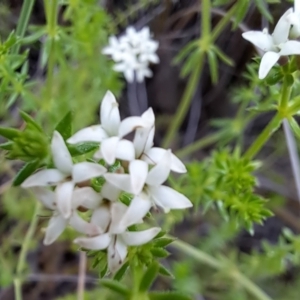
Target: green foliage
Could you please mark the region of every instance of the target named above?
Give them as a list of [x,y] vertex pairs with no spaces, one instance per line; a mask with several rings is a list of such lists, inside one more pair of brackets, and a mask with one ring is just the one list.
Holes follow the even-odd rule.
[[195,203],[196,209],[200,204],[203,208],[204,212],[208,210],[208,208],[213,207],[217,208],[222,216],[226,220],[234,220],[236,226],[245,226],[248,230],[252,231],[253,223],[261,223],[268,217],[272,215],[271,211],[266,208],[266,200],[260,196],[255,194],[256,179],[252,173],[256,170],[259,165],[257,162],[252,162],[241,157],[238,149],[232,153],[227,149],[219,151],[215,151],[211,157],[201,163],[193,163],[187,166],[188,171],[188,175],[183,176],[176,186]]

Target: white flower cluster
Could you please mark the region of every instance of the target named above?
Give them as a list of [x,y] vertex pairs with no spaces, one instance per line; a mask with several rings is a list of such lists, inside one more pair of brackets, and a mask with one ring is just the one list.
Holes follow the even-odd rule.
[[153,63],[157,64],[159,61],[156,51],[158,48],[158,42],[151,39],[150,29],[147,26],[138,32],[132,27],[128,27],[126,30],[126,34],[118,38],[112,35],[109,39],[109,45],[103,49],[102,53],[110,56],[116,63],[113,69],[118,72],[122,72],[128,82],[132,82],[136,79],[138,82],[142,82],[146,76],[151,78],[152,74],[148,64]]
[[271,36],[266,28],[262,31],[252,31],[246,32],[242,34],[243,38],[249,41],[257,47],[265,52],[262,58],[259,69],[259,78],[261,79],[265,78],[273,66],[278,62],[279,58],[283,56],[294,55],[300,55],[300,42],[293,39],[300,37],[300,0],[295,0],[294,8],[295,9],[291,8],[285,12],[279,20]]
[[[184,209],[192,206],[191,202],[183,195],[167,186],[162,185],[168,177],[171,170],[178,173],[185,173],[186,169],[182,162],[169,150],[153,147],[154,127],[155,118],[151,107],[139,117],[129,117],[121,121],[117,102],[113,94],[108,91],[103,99],[100,112],[101,124],[88,127],[79,131],[66,141],[71,144],[75,144],[83,142],[99,142],[100,146],[93,158],[105,160],[105,166],[91,162],[83,162],[73,163],[72,158],[62,137],[57,131],[54,132],[51,144],[52,157],[55,168],[51,169],[40,170],[26,179],[21,186],[25,188],[32,188],[38,199],[49,209],[53,211],[53,215],[46,230],[44,243],[49,244],[56,240],[66,227],[68,225],[88,236],[76,238],[74,242],[87,249],[107,249],[109,269],[113,272],[119,269],[126,258],[127,252],[127,246],[140,245],[148,242],[159,233],[160,228],[156,227],[141,231],[128,231],[129,226],[141,223],[152,206],[160,206],[166,213],[171,209]],[[91,186],[90,178],[102,177],[105,181],[100,192],[96,192]],[[124,191],[133,195],[128,207],[119,200],[120,195]],[[89,222],[81,218],[78,212],[91,210],[91,217]],[[131,132],[136,132],[132,141],[123,138]],[[111,168],[117,159],[120,163],[118,168]],[[48,189],[49,185],[56,189]]]

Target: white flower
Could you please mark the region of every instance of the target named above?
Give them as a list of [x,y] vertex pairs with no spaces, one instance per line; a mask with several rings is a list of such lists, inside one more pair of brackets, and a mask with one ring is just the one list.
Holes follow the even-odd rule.
[[297,38],[300,36],[300,0],[295,0],[294,3],[294,7],[293,14],[292,12],[289,16],[289,20],[292,26],[290,32],[290,38],[296,39]]
[[100,148],[95,154],[95,158],[99,159],[102,158],[110,165],[114,163],[116,159],[131,161],[135,156],[135,152],[133,143],[121,138],[138,128],[149,127],[147,120],[141,117],[131,117],[124,119],[121,123],[118,104],[113,94],[109,90],[105,95],[101,104],[100,113],[100,119],[101,125],[96,125],[85,128],[79,131],[66,141],[71,144],[90,141],[101,142]]
[[67,226],[68,224],[76,230],[81,233],[92,235],[102,234],[103,230],[95,224],[86,222],[79,216],[77,212],[77,208],[82,207],[88,209],[94,209],[99,206],[102,200],[99,194],[95,192],[92,188],[88,187],[81,188],[74,191],[72,198],[72,208],[70,216],[66,219],[57,209],[57,205],[56,196],[54,192],[45,188],[35,187],[31,189],[35,195],[36,195],[37,199],[43,203],[45,207],[53,211],[53,214],[49,221],[49,223],[45,233],[44,244],[48,245],[52,243],[57,239]]
[[134,160],[129,163],[129,174],[124,174],[108,173],[104,175],[106,180],[120,189],[133,194],[137,196],[132,201],[130,205],[130,209],[134,210],[137,214],[139,210],[148,210],[153,204],[162,207],[165,212],[167,212],[171,209],[182,209],[192,207],[192,204],[185,196],[169,187],[161,185],[168,179],[172,164],[172,155],[170,150],[166,150],[163,154],[159,153],[161,158],[157,164],[148,171],[148,165],[145,161],[139,160]]
[[47,169],[39,171],[27,178],[22,184],[23,188],[42,186],[56,186],[55,192],[56,196],[56,202],[58,211],[62,214],[64,218],[70,218],[72,207],[72,201],[71,201],[74,188],[76,184],[102,175],[106,172],[106,168],[98,164],[88,162],[84,162],[73,164],[71,156],[60,133],[55,130],[51,143],[51,149],[53,161],[56,169]]
[[272,35],[268,34],[267,30],[261,31],[252,31],[246,32],[242,34],[243,38],[249,41],[259,48],[266,52],[263,56],[261,62],[259,69],[259,78],[264,79],[270,70],[277,62],[281,56],[286,56],[291,55],[300,54],[300,42],[296,41],[289,41],[288,38],[289,33],[291,24],[289,18],[291,13],[293,9],[291,8],[281,17],[276,26]]
[[135,28],[130,26],[126,29],[126,33],[118,39],[114,36],[109,39],[109,46],[105,47],[102,52],[103,54],[110,55],[117,64],[113,67],[116,72],[122,72],[128,82],[133,82],[135,79],[139,82],[143,82],[145,77],[151,77],[152,73],[149,67],[149,63],[159,63],[159,59],[156,53],[159,45],[158,42],[151,39],[150,31],[148,27],[144,27],[141,31],[137,32]]
[[[111,203],[105,204],[95,210],[90,221],[107,232],[106,233],[90,237],[84,237],[76,238],[74,242],[85,248],[95,250],[107,249],[107,253],[108,267],[111,272],[114,273],[121,267],[125,260],[128,252],[127,247],[130,246],[138,246],[147,243],[155,237],[160,232],[160,228],[155,227],[143,231],[133,232],[126,231],[126,228],[132,224],[131,222],[122,221],[127,211],[127,206],[119,202],[117,203]],[[139,212],[139,218],[141,219],[145,216]]]

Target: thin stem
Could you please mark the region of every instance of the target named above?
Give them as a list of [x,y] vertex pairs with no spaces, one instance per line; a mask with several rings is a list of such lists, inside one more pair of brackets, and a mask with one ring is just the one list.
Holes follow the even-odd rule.
[[175,115],[174,120],[171,124],[169,128],[165,138],[163,142],[163,147],[166,148],[168,147],[178,131],[188,111],[192,99],[197,86],[200,75],[201,75],[202,69],[204,62],[204,57],[205,53],[201,52],[198,65],[195,68],[188,82],[188,84],[186,88],[178,109]]
[[38,221],[38,217],[40,209],[40,203],[36,202],[34,213],[31,220],[30,224],[22,244],[21,250],[17,265],[16,272],[16,276],[14,280],[15,299],[18,300],[22,300],[22,274],[25,268],[26,258],[30,243],[32,239],[37,226]]
[[[25,34],[28,24],[30,16],[32,12],[33,6],[35,2],[35,0],[24,0],[21,11],[17,26],[16,30],[16,34],[19,38],[23,38]],[[20,43],[19,43],[13,47],[12,50],[12,54],[17,54],[19,51],[20,47]]]
[[280,125],[282,120],[280,113],[277,113],[272,119],[269,123],[249,148],[244,155],[244,157],[248,159],[252,159],[260,150],[268,140],[270,137],[276,130]]
[[211,40],[212,42],[215,41],[224,30],[224,29],[228,23],[229,23],[236,13],[238,6],[238,2],[236,2],[236,3],[217,24],[213,30],[212,31],[211,36]]
[[[191,245],[180,240],[177,240],[172,243],[172,246],[178,249],[186,254],[190,256],[199,262],[203,263],[215,269],[220,270],[228,267],[227,265],[206,253],[192,246]],[[242,274],[236,269],[232,271],[228,270],[229,271],[225,273],[230,277],[236,281],[246,289],[251,295],[255,296],[256,299],[261,300],[273,300],[269,296],[256,285],[249,279]]]
[[220,131],[207,136],[206,136],[187,146],[183,148],[176,152],[176,154],[177,156],[182,158],[187,156],[191,154],[196,151],[215,143],[216,142],[222,137],[223,133],[224,132]]
[[300,163],[297,148],[296,142],[287,119],[283,119],[283,126],[285,135],[290,158],[291,162],[292,169],[295,182],[297,191],[298,201],[300,201]]
[[201,22],[201,26],[202,38],[205,37],[207,37],[206,38],[210,36],[211,28],[211,1],[209,0],[202,0],[202,5]]
[[77,295],[77,299],[80,300],[84,300],[85,283],[86,279],[86,272],[87,260],[86,253],[82,251],[80,251],[79,258],[79,269],[78,276]]

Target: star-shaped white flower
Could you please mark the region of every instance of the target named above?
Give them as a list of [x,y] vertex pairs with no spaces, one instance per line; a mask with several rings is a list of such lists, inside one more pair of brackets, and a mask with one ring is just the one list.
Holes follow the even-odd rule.
[[146,120],[140,117],[131,117],[127,118],[122,121],[120,119],[120,115],[117,102],[113,94],[109,90],[102,100],[100,111],[100,119],[101,125],[96,125],[84,128],[76,133],[70,138],[66,142],[73,144],[81,142],[89,142],[87,141],[101,142],[100,148],[95,154],[95,158],[99,159],[102,158],[110,165],[114,163],[116,159],[131,161],[135,156],[135,152],[133,143],[121,138],[138,128],[141,128],[149,126]]
[[182,209],[192,207],[190,200],[180,193],[169,187],[161,185],[167,180],[171,169],[172,161],[171,151],[169,150],[163,153],[159,162],[148,171],[148,163],[141,160],[134,160],[129,163],[129,174],[124,174],[108,173],[104,175],[106,180],[121,190],[137,195],[132,201],[129,208],[137,211],[140,210],[149,210],[152,205],[156,205],[162,207],[165,212],[167,212],[171,209]]
[[105,47],[102,52],[103,53],[111,56],[116,63],[113,69],[118,72],[122,72],[128,82],[132,82],[136,80],[141,83],[147,77],[152,77],[152,72],[149,68],[149,63],[159,63],[159,58],[156,53],[159,45],[157,41],[152,40],[149,28],[145,26],[142,30],[138,31],[133,27],[131,26],[126,29],[125,34],[118,39],[112,36],[109,40],[109,46]]
[[[131,222],[122,221],[127,212],[127,208],[123,203],[118,202],[104,204],[94,211],[90,222],[104,229],[107,233],[90,237],[82,237],[74,239],[74,243],[78,244],[82,247],[93,250],[98,250],[107,249],[107,253],[108,267],[111,272],[114,273],[121,267],[125,260],[128,252],[127,247],[130,246],[138,246],[147,243],[155,237],[160,232],[160,228],[155,227],[142,231],[134,232],[126,231],[127,227],[131,225]],[[140,219],[144,217],[140,212],[139,214]]]
[[44,244],[48,245],[54,242],[61,234],[68,225],[72,227],[77,231],[89,235],[95,235],[103,233],[102,229],[98,226],[92,223],[89,223],[84,220],[77,214],[77,208],[94,209],[99,206],[102,201],[102,197],[91,188],[89,187],[80,188],[75,190],[72,197],[71,212],[70,216],[66,219],[60,212],[57,208],[56,196],[54,192],[45,188],[39,187],[35,187],[31,189],[35,195],[40,202],[42,202],[45,207],[53,211],[53,214],[49,221],[48,226],[45,232]]
[[56,186],[55,192],[56,196],[57,209],[65,218],[69,218],[71,214],[72,204],[71,200],[74,188],[76,184],[86,181],[92,178],[101,176],[106,172],[106,168],[98,164],[89,162],[81,162],[73,165],[72,158],[62,137],[59,132],[55,131],[51,143],[51,149],[53,161],[56,169],[47,169],[39,171],[29,177],[20,185],[25,188],[43,186]]
[[272,35],[268,34],[267,30],[261,31],[252,31],[246,32],[242,34],[243,38],[249,41],[257,47],[266,52],[263,56],[260,64],[259,71],[259,78],[262,79],[266,77],[270,70],[277,62],[281,56],[295,55],[300,54],[300,42],[296,41],[292,41],[288,40],[290,29],[291,24],[289,19],[293,9],[291,8],[281,17],[276,26]]

